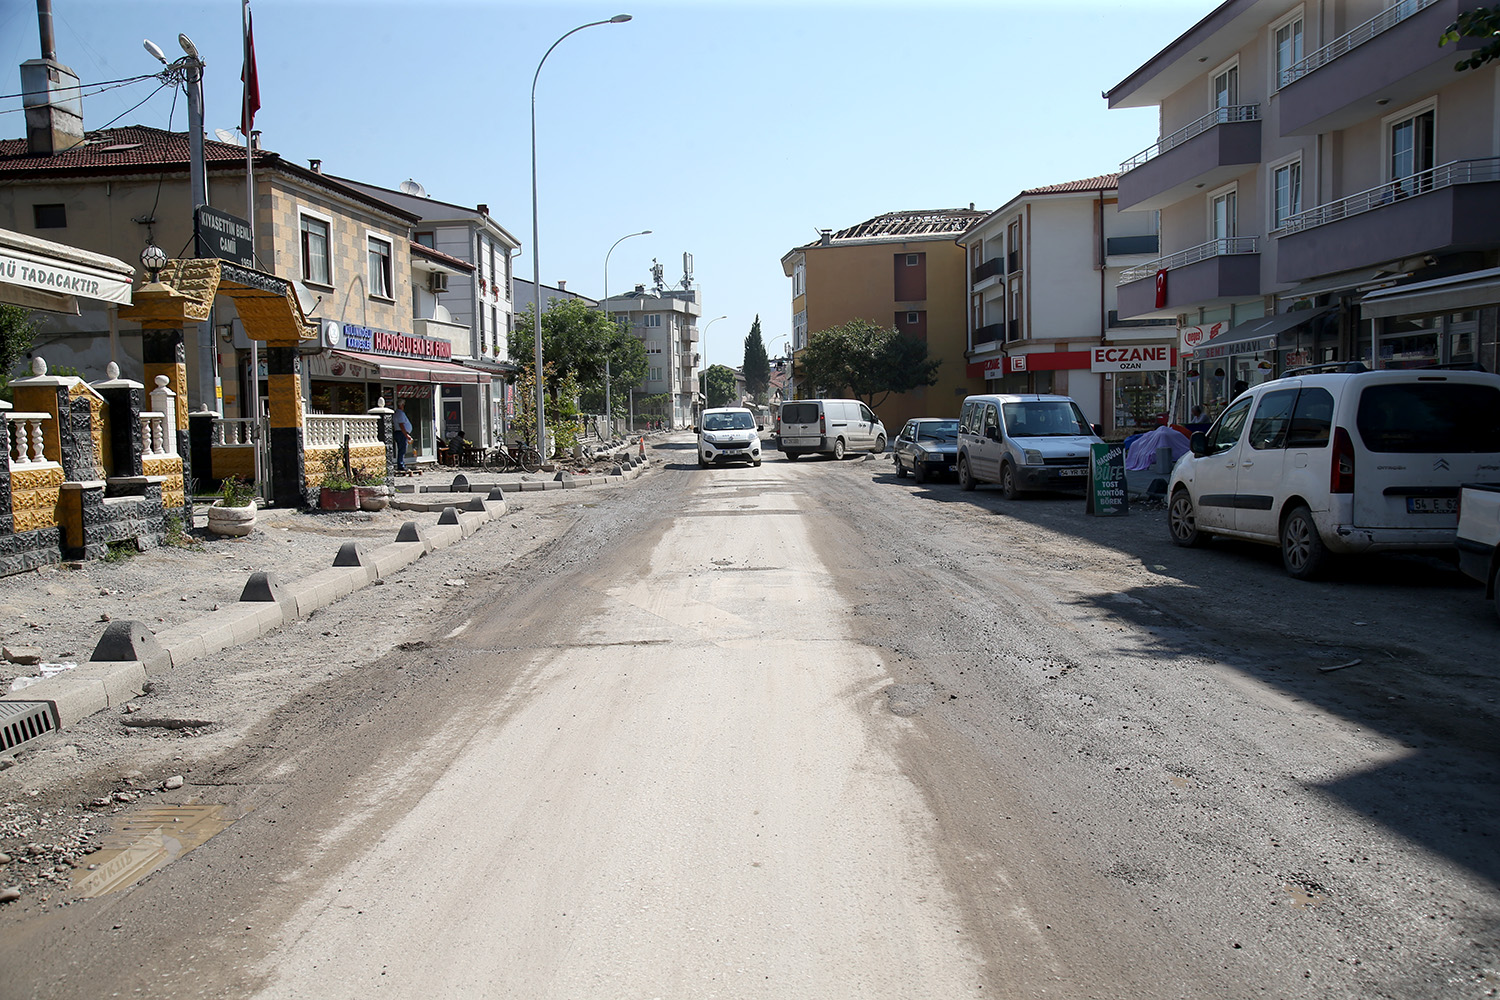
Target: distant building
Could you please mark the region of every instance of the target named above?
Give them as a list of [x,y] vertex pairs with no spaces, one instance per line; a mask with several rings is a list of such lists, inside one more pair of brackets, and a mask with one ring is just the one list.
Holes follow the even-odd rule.
[[665,395],[667,399],[665,418],[675,427],[691,426],[698,395],[698,371],[701,359],[697,321],[702,312],[698,291],[686,273],[680,287],[665,287],[662,283],[661,266],[654,267],[654,288],[639,283],[631,292],[610,296],[602,306],[621,327],[642,341],[646,351],[647,373],[645,380],[637,387],[620,387],[633,394],[632,399]]
[[1107,433],[1125,434],[1151,424],[1168,409],[1170,370],[1176,351],[1176,323],[1170,319],[1122,320],[1117,316],[1115,292],[1121,270],[1157,256],[1158,244],[1154,212],[1120,213],[1116,196],[1116,174],[1027,189],[973,225],[958,241],[968,251],[970,308],[969,313],[968,373],[994,392],[1053,392],[1074,397],[1091,421],[1103,425]]
[[[517,277],[512,277],[514,315],[524,315],[533,308],[536,298],[531,281]],[[555,299],[569,299],[580,300],[591,306],[598,306],[598,301],[588,296],[567,289],[564,280],[555,285],[542,284],[544,307]]]
[[[874,409],[888,429],[897,430],[908,418],[920,416],[955,416],[964,395],[982,389],[982,380],[968,376],[966,355],[968,274],[965,251],[954,242],[986,213],[970,209],[890,212],[838,232],[825,230],[818,241],[790,250],[781,260],[784,272],[792,281],[793,361],[807,345],[809,336],[861,318],[926,342],[929,356],[941,360],[937,384],[890,396]],[[797,396],[806,398],[816,391],[795,372]]]

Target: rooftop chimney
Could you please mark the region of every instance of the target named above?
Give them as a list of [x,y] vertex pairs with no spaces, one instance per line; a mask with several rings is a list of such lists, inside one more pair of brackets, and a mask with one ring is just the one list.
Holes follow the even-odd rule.
[[820,236],[819,245],[826,246],[830,244],[832,230],[828,229],[820,229]]
[[37,0],[42,59],[25,61],[20,68],[28,147],[28,151],[35,155],[53,155],[82,143],[84,138],[81,96],[78,77],[72,70],[57,61],[50,0]]
[[481,203],[477,205],[478,213],[487,217],[489,214],[489,210],[487,204]]
[[557,283],[557,287],[560,292],[566,292],[566,281],[560,279]]
[[313,159],[309,159],[309,165],[312,172],[321,174],[321,159]]

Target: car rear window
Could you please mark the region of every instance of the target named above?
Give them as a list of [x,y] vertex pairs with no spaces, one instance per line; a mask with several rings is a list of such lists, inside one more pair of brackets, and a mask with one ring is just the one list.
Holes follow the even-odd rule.
[[814,403],[787,403],[782,405],[781,418],[783,423],[802,424],[816,423],[819,418],[818,406]]
[[1366,386],[1361,395],[1355,424],[1366,447],[1376,453],[1500,453],[1500,390],[1492,386],[1450,382],[1410,383]]

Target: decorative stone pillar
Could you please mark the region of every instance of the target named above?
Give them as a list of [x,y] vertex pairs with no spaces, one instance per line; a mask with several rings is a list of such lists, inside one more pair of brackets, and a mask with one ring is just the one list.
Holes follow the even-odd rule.
[[384,397],[378,397],[376,406],[366,411],[371,415],[375,415],[379,417],[377,432],[379,438],[385,448],[385,479],[392,479],[395,474],[395,457],[393,419],[394,410],[386,407]]
[[138,477],[143,475],[141,414],[144,408],[144,387],[141,383],[120,377],[118,364],[110,362],[106,369],[107,379],[92,384],[93,389],[103,398],[109,413],[108,427],[109,435],[104,444],[107,454],[106,466],[116,477]]
[[266,349],[269,416],[270,474],[272,493],[278,506],[307,506],[310,502],[306,488],[303,409],[300,377],[297,371],[298,348],[269,343]]
[[188,455],[192,468],[196,471],[200,493],[216,488],[221,484],[221,477],[215,474],[212,461],[212,447],[215,422],[218,418],[218,414],[208,409],[206,405],[199,411],[189,413],[189,450]]
[[166,385],[175,393],[175,405],[172,412],[167,414],[169,427],[174,428],[176,437],[174,450],[182,458],[182,487],[185,517],[190,519],[192,488],[194,472],[189,451],[187,408],[187,369],[182,328],[153,328],[148,326],[142,330],[143,363],[147,384],[154,384],[157,375],[164,376],[168,379]]
[[14,525],[10,467],[10,448],[9,421],[4,418],[4,412],[14,409],[11,403],[0,400],[0,538],[8,537],[14,532]]

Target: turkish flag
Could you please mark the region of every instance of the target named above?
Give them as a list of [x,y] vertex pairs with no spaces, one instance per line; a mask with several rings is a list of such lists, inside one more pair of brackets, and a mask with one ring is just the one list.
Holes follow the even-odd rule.
[[1167,307],[1167,277],[1168,269],[1162,268],[1157,271],[1155,281],[1155,308],[1159,309]]
[[242,71],[242,82],[244,86],[244,100],[240,130],[248,139],[252,130],[254,116],[261,107],[255,59],[253,36],[253,15],[247,13],[246,29],[245,62]]

